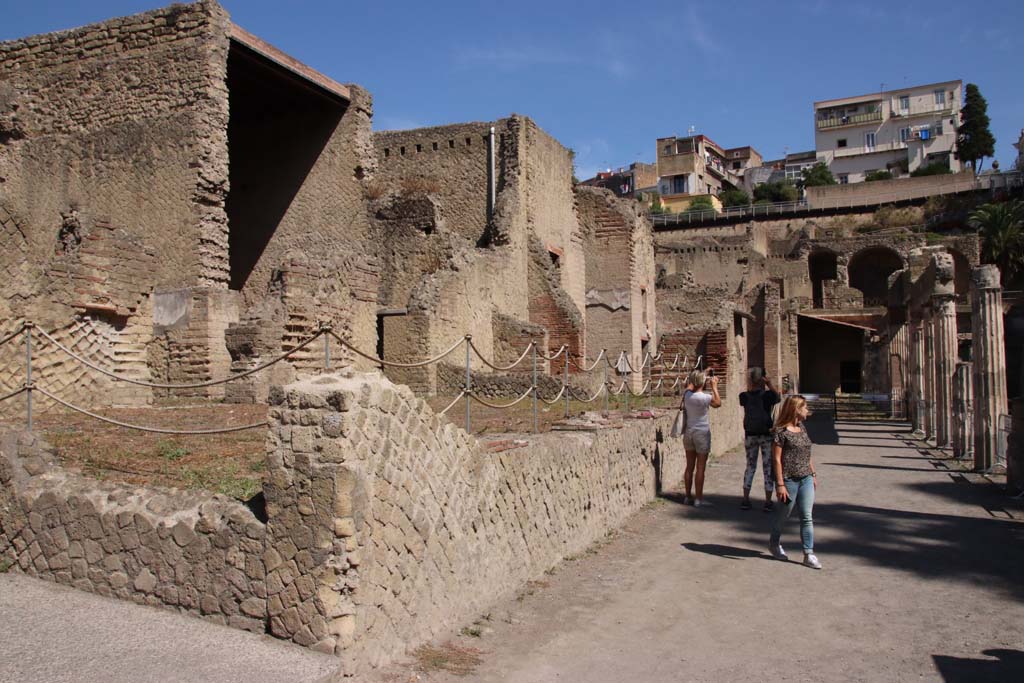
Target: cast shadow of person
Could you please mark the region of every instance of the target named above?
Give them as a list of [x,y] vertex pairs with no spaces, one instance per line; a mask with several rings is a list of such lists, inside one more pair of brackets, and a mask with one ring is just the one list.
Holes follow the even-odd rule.
[[937,655],[933,655],[933,659],[940,674],[946,683],[982,683],[1024,680],[1024,651],[1010,649],[988,649],[981,653],[992,658],[988,659]]

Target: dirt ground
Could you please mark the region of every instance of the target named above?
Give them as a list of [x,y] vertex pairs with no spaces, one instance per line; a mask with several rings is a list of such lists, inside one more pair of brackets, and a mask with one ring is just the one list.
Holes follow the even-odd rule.
[[[266,430],[261,428],[223,434],[181,436],[149,433],[111,425],[53,404],[43,397],[35,403],[34,426],[55,449],[64,464],[96,478],[136,485],[155,485],[189,489],[204,489],[247,500],[260,491],[264,462]],[[100,409],[96,413],[130,424],[179,430],[218,428],[266,422],[267,405],[175,402],[140,408]],[[508,409],[496,409],[472,403],[471,424],[473,433],[486,439],[497,435],[530,433],[533,428],[532,405],[528,399]],[[632,399],[627,413],[625,400],[614,400],[609,403],[611,418],[618,420],[649,406],[672,406],[677,399]],[[564,420],[565,403],[554,405],[538,404],[538,431],[547,432]],[[570,400],[570,417],[604,407],[600,401],[590,404]],[[461,402],[446,414],[447,419],[461,427],[465,426],[465,404]],[[443,409],[453,398],[441,396],[428,401],[435,410]],[[23,428],[21,417],[5,421],[7,427]],[[497,404],[509,401],[495,399]]]
[[671,491],[583,556],[567,560],[516,595],[373,678],[386,683],[476,681],[799,681],[1024,681],[1024,502],[1005,497],[996,482],[961,471],[960,464],[918,447],[900,425],[841,423],[836,430],[824,419],[813,427],[820,484],[815,505],[815,549],[825,568],[820,572],[802,566],[797,521],[789,521],[783,540],[791,561],[776,562],[766,553],[770,519],[756,504],[749,512],[739,508],[744,457],[732,452],[709,467],[709,497],[715,508],[684,507]]

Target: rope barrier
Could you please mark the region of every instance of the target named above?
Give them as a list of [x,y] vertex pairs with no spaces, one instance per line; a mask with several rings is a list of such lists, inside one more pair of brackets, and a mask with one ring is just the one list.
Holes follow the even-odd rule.
[[602,350],[591,366],[587,368],[581,366],[570,358],[570,364],[574,366],[579,370],[583,372],[589,372],[595,369],[600,361],[605,357],[606,350],[602,349]]
[[17,396],[26,391],[26,387],[22,385],[22,387],[1,397],[0,398],[0,402],[4,401]]
[[442,410],[438,413],[442,415],[445,414],[461,400],[467,393],[463,390],[455,399]]
[[614,395],[621,395],[621,394],[626,387],[626,381],[623,381],[621,385],[620,386],[618,391],[612,391],[611,393]]
[[0,347],[23,333],[25,329],[25,325],[23,322],[15,331],[11,333],[7,336],[0,340]]
[[546,356],[538,352],[538,358],[549,361],[557,359],[563,352],[568,353],[568,346],[563,344],[554,354],[550,356]]
[[332,331],[328,331],[328,334],[335,338],[338,343],[362,357],[372,361],[376,364],[393,367],[406,368],[414,368],[423,367],[439,361],[449,355],[465,342],[465,338],[461,339],[455,343],[445,351],[437,356],[423,361],[412,363],[403,363],[390,361],[386,361],[377,357],[366,353],[356,348]]
[[639,393],[635,393],[627,387],[627,392],[628,390],[631,396],[637,397],[641,397],[645,395],[648,387],[650,384],[650,380],[648,380],[641,389]]
[[70,403],[39,387],[32,388],[57,403],[69,409],[97,420],[118,426],[145,432],[178,435],[206,435],[236,432],[268,426],[266,421],[252,424],[232,427],[195,430],[176,430],[136,425],[106,417]]
[[527,356],[533,347],[535,342],[530,343],[516,361],[510,365],[504,366],[499,366],[489,362],[471,340],[469,342],[470,346],[474,352],[483,363],[489,367],[497,371],[507,371],[519,365]]
[[535,387],[531,386],[526,392],[510,403],[504,404],[492,404],[473,393],[468,394],[470,397],[477,402],[485,406],[496,409],[503,409],[512,407],[531,395]]
[[587,399],[580,398],[570,389],[570,395],[576,400],[584,403],[588,403],[592,402],[598,398],[601,394],[603,392],[607,390],[606,385],[602,385],[594,395]]
[[152,388],[163,389],[186,389],[206,387],[229,383],[263,370],[293,355],[310,344],[325,333],[322,329],[292,349],[265,363],[227,378],[196,383],[172,384],[156,383],[133,379],[119,375],[96,364],[70,350],[43,330],[36,328],[41,336],[56,346],[63,352],[75,360],[100,373],[116,381],[122,381],[130,384]]
[[556,396],[550,401],[542,397],[538,396],[539,400],[548,405],[552,405],[558,402],[561,397],[566,390],[567,385],[563,384],[560,390]]

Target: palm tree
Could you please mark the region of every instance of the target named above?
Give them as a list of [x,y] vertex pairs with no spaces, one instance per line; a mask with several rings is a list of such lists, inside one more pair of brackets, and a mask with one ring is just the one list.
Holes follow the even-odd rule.
[[971,213],[967,223],[978,232],[983,239],[982,250],[983,261],[996,264],[1000,269],[1004,286],[1013,281],[1024,266],[1024,203],[1017,201],[984,204]]

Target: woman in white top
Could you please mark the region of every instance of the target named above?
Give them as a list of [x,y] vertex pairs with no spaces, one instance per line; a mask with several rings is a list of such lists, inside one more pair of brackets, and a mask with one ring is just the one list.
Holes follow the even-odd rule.
[[[711,434],[709,416],[709,408],[719,408],[722,404],[717,388],[718,378],[714,376],[707,378],[703,370],[695,370],[688,376],[687,389],[684,394],[683,407],[686,413],[686,427],[683,437],[686,460],[684,476],[686,503],[699,507],[712,505],[703,499],[703,491],[707,461],[711,448]],[[696,470],[696,498],[690,495]]]

